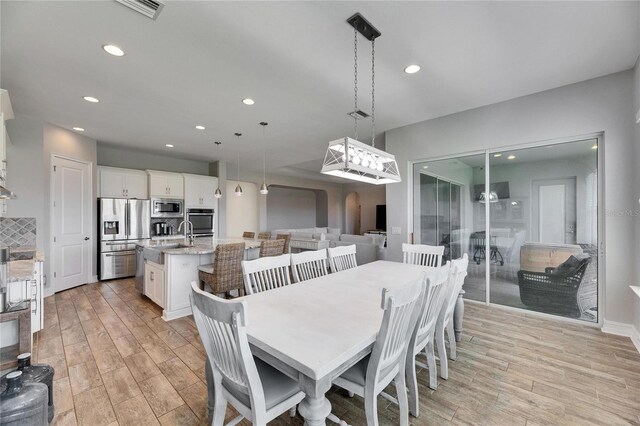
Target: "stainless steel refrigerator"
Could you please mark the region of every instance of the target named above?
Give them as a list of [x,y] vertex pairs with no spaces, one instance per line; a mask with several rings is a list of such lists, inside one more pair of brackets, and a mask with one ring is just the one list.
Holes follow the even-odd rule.
[[98,221],[100,241],[99,246],[98,270],[100,280],[105,280],[135,276],[136,272],[136,244],[149,239],[150,235],[150,200],[101,198],[98,201]]

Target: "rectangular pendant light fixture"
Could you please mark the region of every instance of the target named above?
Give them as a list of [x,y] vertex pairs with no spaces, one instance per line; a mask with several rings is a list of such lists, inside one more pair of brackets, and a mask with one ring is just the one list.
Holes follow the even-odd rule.
[[386,152],[348,137],[329,142],[321,173],[373,184],[385,184],[401,182],[401,178],[398,169],[395,156]]

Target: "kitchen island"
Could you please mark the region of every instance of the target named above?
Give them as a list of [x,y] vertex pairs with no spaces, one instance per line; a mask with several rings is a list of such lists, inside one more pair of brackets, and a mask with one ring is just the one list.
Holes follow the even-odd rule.
[[244,242],[246,245],[244,258],[248,260],[258,258],[260,241],[250,239],[234,238],[217,239],[211,238],[198,238],[192,246],[187,239],[156,240],[146,241],[138,245],[138,260],[144,266],[138,270],[137,278],[139,291],[163,308],[163,320],[168,321],[192,314],[189,297],[191,290],[191,281],[198,281],[198,266],[212,264],[216,245]]

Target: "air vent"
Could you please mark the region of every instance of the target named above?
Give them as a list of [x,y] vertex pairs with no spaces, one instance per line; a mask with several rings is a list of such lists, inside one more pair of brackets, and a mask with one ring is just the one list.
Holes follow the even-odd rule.
[[369,114],[361,110],[355,110],[353,111],[348,113],[348,115],[357,120],[364,119],[369,117]]
[[162,9],[164,5],[156,1],[152,0],[114,0],[121,4],[154,20],[156,19]]

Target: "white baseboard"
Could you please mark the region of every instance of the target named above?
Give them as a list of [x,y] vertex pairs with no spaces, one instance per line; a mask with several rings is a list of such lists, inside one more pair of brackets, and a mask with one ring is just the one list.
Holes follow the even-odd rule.
[[606,333],[622,336],[629,337],[632,341],[639,353],[640,353],[640,331],[636,329],[634,325],[630,324],[623,323],[605,320],[601,330]]

